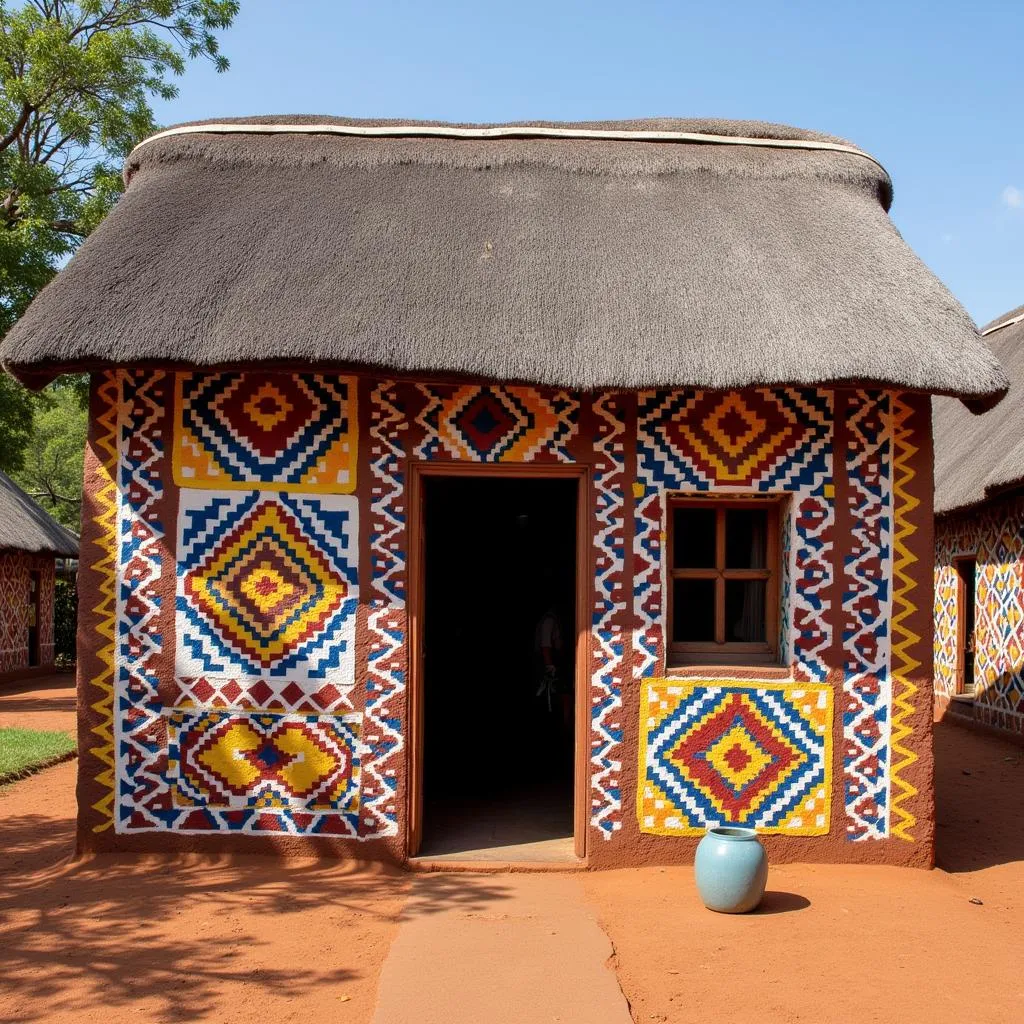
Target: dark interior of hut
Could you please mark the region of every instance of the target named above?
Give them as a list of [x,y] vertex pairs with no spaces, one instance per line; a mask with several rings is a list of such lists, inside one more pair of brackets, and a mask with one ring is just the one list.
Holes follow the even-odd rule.
[[515,848],[519,851],[555,839],[570,844],[573,833],[576,481],[567,479],[475,476],[426,478],[424,494],[424,628],[423,641],[424,735],[423,739],[424,803],[422,856]]

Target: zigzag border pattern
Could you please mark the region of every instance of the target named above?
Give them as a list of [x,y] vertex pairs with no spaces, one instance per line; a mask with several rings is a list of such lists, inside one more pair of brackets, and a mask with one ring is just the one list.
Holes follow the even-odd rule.
[[906,625],[906,621],[917,610],[911,594],[918,586],[910,572],[918,559],[907,547],[907,541],[917,530],[912,515],[921,502],[907,491],[915,476],[912,461],[919,449],[911,443],[912,429],[907,425],[914,411],[902,396],[894,396],[892,410],[894,451],[893,462],[894,525],[893,614],[891,618],[893,687],[892,752],[893,762],[890,772],[890,835],[905,841],[914,842],[912,831],[918,820],[904,805],[918,794],[918,790],[902,777],[902,773],[918,760],[918,755],[903,744],[912,733],[913,699],[918,689],[911,677],[922,665],[911,653],[912,646],[922,639]]
[[846,417],[848,434],[846,466],[849,483],[848,506],[852,522],[852,542],[844,558],[843,617],[844,687],[843,728],[843,765],[847,839],[855,841],[885,838],[889,831],[889,778],[891,701],[889,620],[891,612],[892,533],[891,426],[889,393],[863,390],[849,394]]
[[406,684],[405,659],[406,613],[406,517],[403,466],[405,451],[403,433],[408,427],[394,380],[377,383],[372,392],[370,414],[370,472],[372,484],[370,511],[371,546],[369,631],[370,639],[367,673],[362,771],[362,811],[359,828],[361,839],[397,835],[397,776],[404,745],[402,726]]
[[655,676],[663,655],[661,619],[662,570],[661,563],[662,537],[662,493],[660,487],[649,478],[649,473],[640,467],[641,480],[634,485],[635,509],[633,592],[635,625],[632,644],[636,659],[635,674],[641,679]]
[[118,374],[118,440],[119,542],[117,612],[117,664],[116,683],[119,711],[115,724],[118,796],[115,830],[120,832],[161,827],[151,810],[166,798],[164,727],[157,664],[163,647],[159,621],[161,601],[158,589],[162,568],[161,543],[166,535],[155,506],[163,494],[161,463],[164,451],[159,422],[167,399],[166,374],[162,371],[147,373],[120,370]]
[[114,769],[114,638],[116,614],[117,536],[118,493],[115,478],[117,459],[118,380],[113,372],[104,371],[97,389],[98,397],[105,407],[96,417],[97,431],[95,445],[99,461],[95,473],[94,494],[98,513],[92,518],[98,534],[93,542],[101,551],[97,560],[89,564],[89,570],[99,578],[100,601],[89,610],[99,617],[94,628],[99,637],[97,655],[102,667],[89,681],[89,686],[100,693],[89,709],[100,717],[90,731],[100,742],[89,748],[89,753],[106,766],[95,777],[95,782],[105,790],[104,795],[90,807],[104,819],[92,828],[93,832],[100,833],[112,827],[114,819],[115,782]]
[[594,400],[593,409],[596,419],[595,455],[593,485],[597,508],[597,528],[594,534],[595,562],[594,599],[592,622],[594,664],[591,679],[591,824],[607,840],[622,827],[619,748],[622,741],[622,680],[625,646],[621,617],[627,606],[621,584],[625,558],[625,463],[624,444],[625,426],[613,393],[603,393]]

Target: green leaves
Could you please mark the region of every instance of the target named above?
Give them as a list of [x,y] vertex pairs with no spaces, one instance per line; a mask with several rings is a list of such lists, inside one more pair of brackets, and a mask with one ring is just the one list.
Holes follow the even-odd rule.
[[[4,0],[0,2],[0,227],[12,228],[24,220],[36,221],[35,233],[25,243],[44,247],[52,266],[96,225],[121,192],[114,169],[138,142],[157,128],[149,101],[154,95],[168,100],[178,93],[171,77],[183,74],[188,60],[210,59],[220,71],[228,68],[215,33],[229,27],[238,11],[238,0],[82,0],[79,4],[57,0],[34,0],[14,9]],[[8,273],[14,273],[20,261],[8,259]]]
[[[18,4],[0,0],[0,337],[7,332],[34,297],[112,207],[124,189],[119,170],[127,153],[157,128],[150,102],[154,96],[169,100],[178,94],[173,78],[182,74],[190,60],[209,59],[220,72],[229,68],[215,34],[230,27],[240,8],[237,0],[31,0]],[[77,456],[59,444],[51,422],[56,415],[60,429],[70,428],[65,399],[34,398],[0,373],[0,469],[33,473],[31,493],[52,492],[48,510],[70,515],[58,495],[69,491],[70,483],[56,472],[56,459],[67,456],[81,476],[81,447]],[[75,444],[84,444],[84,435],[71,431]]]

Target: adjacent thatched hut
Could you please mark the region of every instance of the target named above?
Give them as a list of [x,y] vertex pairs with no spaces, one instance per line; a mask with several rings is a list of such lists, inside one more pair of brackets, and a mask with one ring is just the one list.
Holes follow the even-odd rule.
[[963,310],[903,242],[887,217],[892,182],[874,158],[831,136],[761,123],[688,121],[469,126],[288,117],[196,124],[157,134],[127,160],[125,198],[3,342],[5,367],[32,384],[69,369],[93,373],[82,584],[80,839],[92,848],[328,849],[360,857],[586,858],[591,866],[687,859],[708,822],[758,827],[777,858],[931,863],[933,830],[931,745],[931,393],[953,396],[979,411],[1000,400],[1007,381]]
[[0,471],[0,685],[20,678],[52,671],[54,667],[54,595],[56,558],[78,558],[78,539],[58,523],[5,474]]
[[935,561],[935,715],[951,715],[962,721],[999,729],[1024,738],[1024,408],[1019,399],[1024,386],[1024,309],[1023,305],[988,324],[981,332],[1006,368],[1016,400],[1002,404],[998,411],[975,417],[965,413],[959,402],[937,399],[934,410],[936,546]]

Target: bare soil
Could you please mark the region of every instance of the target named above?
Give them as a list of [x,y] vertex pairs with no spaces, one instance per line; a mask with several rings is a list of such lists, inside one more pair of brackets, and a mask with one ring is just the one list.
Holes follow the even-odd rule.
[[0,727],[19,727],[40,730],[61,730],[75,737],[77,730],[75,676],[69,673],[38,677],[19,682],[7,683],[0,691]]
[[936,728],[938,871],[876,867],[789,865],[770,869],[767,898],[758,913],[738,917],[709,913],[698,902],[690,868],[624,870],[580,876],[614,948],[618,976],[636,1022],[816,1022],[890,1022],[942,1024],[1019,1022],[1024,991],[1020,968],[1020,923],[1024,905],[1024,751],[1017,745],[950,725]]
[[[278,861],[261,857],[201,858],[117,857],[73,861],[75,763],[66,763],[0,790],[0,1021],[103,1022],[129,1014],[138,1021],[335,1021],[367,1023],[373,1018],[382,966],[403,919],[407,921],[461,907],[466,917],[504,916],[510,879],[441,875],[421,876],[333,861]],[[1018,924],[1024,911],[1024,749],[945,724],[936,733],[940,870],[791,865],[772,868],[762,911],[743,917],[714,915],[698,904],[690,868],[647,868],[572,876],[612,941],[618,979],[636,1021],[890,1022],[1017,1022],[1024,997]],[[41,728],[73,728],[73,695],[26,691],[0,695],[0,723]],[[487,983],[466,969],[460,983],[470,988]],[[465,995],[453,991],[453,1010],[466,1003]],[[507,951],[510,957],[531,955],[522,947]],[[540,1005],[535,1020],[550,1020]]]
[[368,1021],[372,1016],[378,971],[392,940],[409,876],[326,861],[276,861],[266,858],[97,858],[72,862],[75,763],[67,763],[0,790],[0,1021],[99,1022],[130,1018],[140,1021]]

